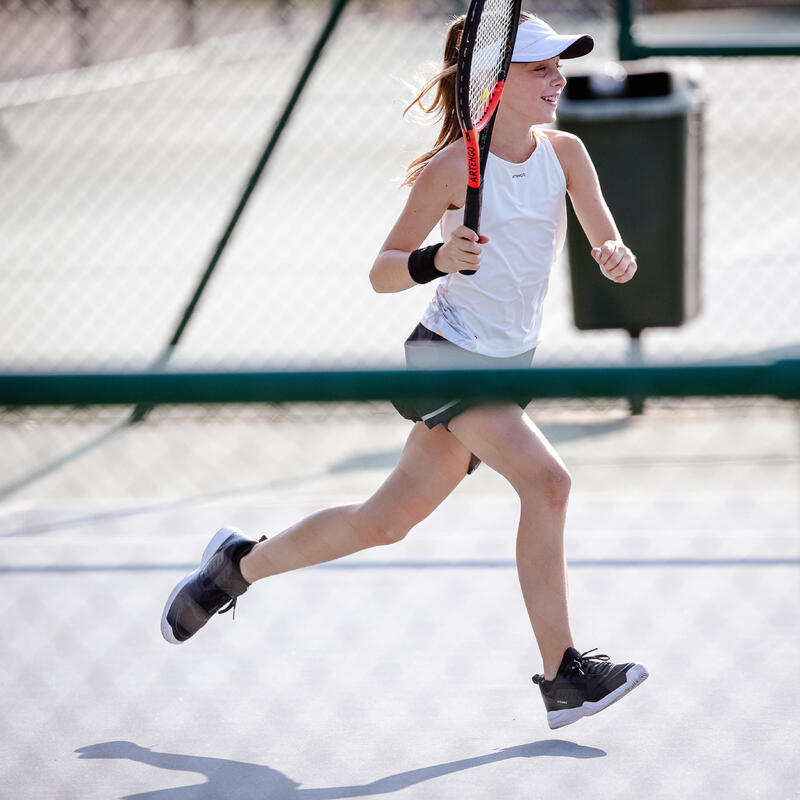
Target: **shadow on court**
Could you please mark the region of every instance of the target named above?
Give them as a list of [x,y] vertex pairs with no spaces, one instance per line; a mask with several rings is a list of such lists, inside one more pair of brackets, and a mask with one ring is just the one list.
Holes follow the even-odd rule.
[[157,752],[128,741],[114,741],[85,746],[76,750],[80,759],[126,759],[166,770],[195,773],[208,779],[203,783],[125,795],[124,800],[216,800],[222,797],[261,798],[269,800],[335,800],[339,798],[364,797],[394,792],[429,780],[481,766],[514,758],[561,757],[584,759],[603,757],[607,753],[599,748],[585,746],[563,740],[543,740],[500,750],[481,756],[437,764],[388,776],[366,784],[305,789],[300,789],[301,784],[268,766],[224,759]]
[[[278,492],[282,489],[298,487],[299,479],[295,475],[251,483],[242,483],[216,490],[207,490],[192,494],[84,514],[70,514],[64,518],[49,519],[45,522],[34,524],[27,522],[21,526],[10,525],[0,528],[0,538],[41,535],[84,525],[97,524],[121,519],[162,513],[213,501],[225,501],[241,496]],[[49,450],[39,466],[5,484],[0,484],[0,503],[8,501],[20,492],[59,473],[66,475],[80,467],[86,475],[109,469],[109,464],[119,464],[135,458],[138,450],[127,449],[123,439],[132,436],[133,429],[125,420],[54,456]],[[310,484],[330,476],[373,470],[382,470],[388,473],[398,463],[402,449],[388,448],[359,451],[337,460],[322,469],[307,473],[302,479]],[[589,423],[550,423],[540,427],[554,445],[624,431],[631,423],[630,417]],[[180,460],[175,468],[180,471]]]
[[127,427],[127,423],[119,423],[90,438],[86,441],[51,459],[48,453],[48,461],[25,475],[4,485],[0,486],[0,502],[4,502],[21,490],[47,477],[72,466],[79,460],[93,452],[101,449],[119,436]]
[[[580,423],[551,423],[539,425],[541,429],[551,443],[555,445],[566,442],[611,434],[624,430],[632,424],[629,416],[590,424]],[[327,470],[331,474],[355,470],[376,469],[392,469],[400,458],[401,450],[397,449],[359,452],[335,462]],[[530,415],[533,421],[537,423],[535,410],[531,409]]]

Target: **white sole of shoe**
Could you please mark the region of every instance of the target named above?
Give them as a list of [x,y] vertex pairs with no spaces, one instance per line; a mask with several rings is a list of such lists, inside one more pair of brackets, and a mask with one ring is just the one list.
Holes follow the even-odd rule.
[[626,674],[626,682],[597,702],[585,702],[579,707],[548,712],[547,717],[549,728],[556,729],[571,724],[584,717],[593,715],[603,710],[623,697],[647,679],[649,675],[645,667],[636,663]]
[[183,644],[184,642],[176,638],[171,626],[167,620],[168,611],[177,595],[186,584],[195,577],[224,542],[233,534],[244,535],[238,528],[222,528],[216,532],[204,550],[199,567],[186,576],[174,587],[165,604],[161,621],[161,632],[164,639],[168,642],[174,644]]

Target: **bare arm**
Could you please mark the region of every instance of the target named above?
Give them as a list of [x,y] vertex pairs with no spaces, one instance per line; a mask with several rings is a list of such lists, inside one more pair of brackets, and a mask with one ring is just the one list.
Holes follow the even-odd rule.
[[[406,204],[376,258],[370,272],[370,281],[376,292],[386,293],[402,291],[417,285],[408,273],[408,259],[411,252],[418,248],[449,207],[463,205],[466,188],[466,162],[459,143],[441,152],[427,165],[412,187]],[[445,273],[455,272],[461,269],[478,269],[480,264],[480,245],[472,231],[460,226],[436,254],[435,267]],[[480,242],[487,240],[482,236]]]
[[574,136],[563,132],[550,132],[550,137],[565,173],[568,191],[577,217],[591,245],[591,253],[604,275],[611,280],[621,283],[629,281],[635,273],[637,268],[635,256],[624,244],[608,207],[603,197],[595,168],[581,140]]

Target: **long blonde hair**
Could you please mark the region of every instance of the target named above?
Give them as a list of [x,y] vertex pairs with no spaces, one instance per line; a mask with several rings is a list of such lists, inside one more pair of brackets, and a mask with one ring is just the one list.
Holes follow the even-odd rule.
[[[463,32],[466,16],[462,15],[453,19],[447,31],[441,68],[434,76],[422,85],[413,99],[403,111],[404,118],[414,107],[419,107],[425,115],[436,121],[441,121],[440,129],[433,148],[414,159],[407,167],[405,177],[401,185],[412,185],[423,170],[436,154],[462,136],[456,112],[455,97],[456,69],[458,50]],[[521,11],[519,24],[535,17],[531,13]],[[427,104],[425,99],[432,91],[434,95]]]

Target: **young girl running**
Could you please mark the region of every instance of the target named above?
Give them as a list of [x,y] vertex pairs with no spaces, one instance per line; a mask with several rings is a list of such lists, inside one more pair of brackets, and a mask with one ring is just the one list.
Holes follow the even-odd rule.
[[[565,196],[568,192],[600,270],[609,279],[623,284],[634,276],[637,261],[622,241],[602,195],[592,163],[581,141],[571,134],[535,127],[554,121],[559,97],[565,86],[559,60],[586,55],[594,44],[589,35],[560,35],[541,20],[525,14],[521,21],[501,104],[498,108],[486,173],[480,238],[462,224],[467,178],[464,148],[454,109],[455,63],[464,17],[452,22],[446,40],[443,69],[412,102],[443,121],[435,148],[410,164],[405,182],[412,187],[406,205],[374,262],[369,278],[377,292],[397,292],[438,279],[433,300],[405,344],[408,366],[465,365],[530,366],[539,339],[542,306],[551,270],[564,243]],[[165,604],[161,632],[170,643],[189,640],[215,613],[229,610],[255,580],[339,558],[373,546],[396,543],[440,504],[482,460],[506,478],[519,496],[521,506],[516,545],[517,568],[525,605],[543,660],[543,674],[532,677],[542,693],[550,728],[557,728],[604,709],[647,678],[645,667],[634,663],[613,664],[607,656],[581,652],[574,647],[569,624],[564,534],[570,477],[561,459],[519,404],[467,402],[450,397],[397,405],[403,415],[415,421],[396,468],[374,494],[363,503],[322,510],[272,538],[257,543],[231,527],[218,531],[207,546],[198,569],[179,582]],[[425,249],[419,246],[438,224],[444,241]]]

